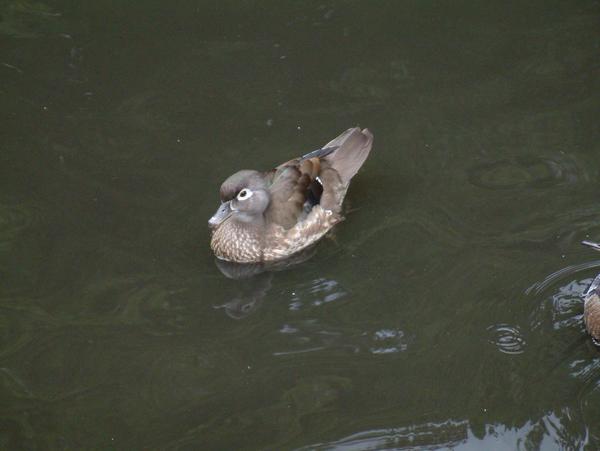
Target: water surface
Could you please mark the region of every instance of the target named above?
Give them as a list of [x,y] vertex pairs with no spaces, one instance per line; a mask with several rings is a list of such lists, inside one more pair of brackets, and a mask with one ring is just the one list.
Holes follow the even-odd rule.
[[[581,294],[600,268],[600,256],[579,245],[580,239],[600,239],[600,58],[600,5],[597,1],[461,2],[286,2],[272,1],[98,2],[5,0],[0,2],[0,449],[85,449],[246,450],[321,449],[592,449],[600,447],[600,354],[583,332]],[[225,276],[210,254],[206,222],[218,204],[218,186],[224,178],[240,168],[264,169],[316,148],[354,124],[370,128],[375,135],[374,151],[348,192],[346,221],[297,266],[240,280]]]

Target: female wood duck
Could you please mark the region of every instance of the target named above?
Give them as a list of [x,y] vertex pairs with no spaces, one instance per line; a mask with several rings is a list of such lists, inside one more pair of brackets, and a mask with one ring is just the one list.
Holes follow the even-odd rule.
[[225,180],[220,189],[221,205],[209,221],[209,226],[212,230],[211,248],[219,259],[241,263],[256,263],[280,260],[299,252],[323,237],[332,227],[343,219],[341,212],[342,204],[351,179],[357,172],[368,156],[372,146],[373,136],[368,129],[351,128],[318,150],[287,162],[270,171],[241,170]]
[[[600,346],[600,274],[595,277],[595,278],[588,289],[584,294],[584,321],[587,331],[592,337],[595,344]],[[600,251],[600,244],[588,241],[583,241],[582,244],[589,246],[594,249]]]

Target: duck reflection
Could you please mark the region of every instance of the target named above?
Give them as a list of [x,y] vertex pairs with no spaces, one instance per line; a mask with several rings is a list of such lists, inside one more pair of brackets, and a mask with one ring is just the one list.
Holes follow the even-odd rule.
[[223,304],[215,305],[215,308],[222,308],[228,316],[234,319],[243,319],[257,310],[272,287],[272,281],[275,272],[282,271],[300,264],[313,257],[316,252],[316,245],[309,248],[286,259],[273,262],[253,263],[238,263],[215,259],[215,265],[225,277],[236,281],[235,293],[231,299]]

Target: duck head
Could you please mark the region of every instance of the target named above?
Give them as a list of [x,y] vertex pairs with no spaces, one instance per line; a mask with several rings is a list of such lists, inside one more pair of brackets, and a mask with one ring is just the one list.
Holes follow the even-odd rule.
[[264,175],[257,171],[247,170],[243,170],[234,174],[224,181],[220,189],[220,194],[221,204],[213,216],[209,219],[208,224],[210,228],[214,230],[220,227],[224,223],[230,221],[254,224],[259,224],[263,222],[264,218],[263,214],[267,208],[270,202],[270,196],[267,183]]

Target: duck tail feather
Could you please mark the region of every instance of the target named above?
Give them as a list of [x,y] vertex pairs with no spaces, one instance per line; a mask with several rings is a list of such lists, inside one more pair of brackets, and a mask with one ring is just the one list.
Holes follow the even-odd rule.
[[325,156],[325,160],[329,162],[332,168],[336,170],[340,176],[342,183],[347,186],[352,178],[358,171],[368,157],[372,147],[373,139],[372,133],[367,129],[362,129],[355,127],[347,130],[324,146],[325,149],[329,148],[336,147],[336,150]]

